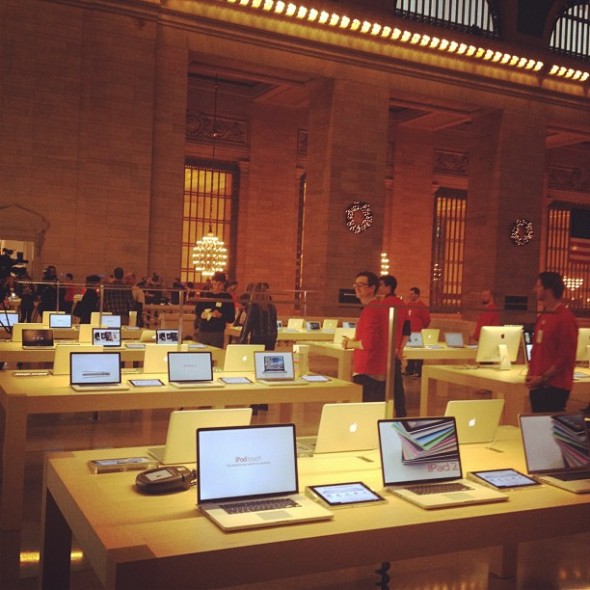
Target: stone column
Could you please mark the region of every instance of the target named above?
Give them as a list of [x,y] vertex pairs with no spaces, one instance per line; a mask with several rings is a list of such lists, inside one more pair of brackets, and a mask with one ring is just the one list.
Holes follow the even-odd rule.
[[150,237],[147,273],[157,272],[167,281],[172,280],[178,274],[181,258],[181,242],[171,236],[180,236],[182,231],[182,223],[185,151],[188,71],[188,52],[184,38],[173,28],[158,26],[154,89],[154,106],[152,184],[150,215]]
[[[463,282],[463,300],[464,316],[471,320],[478,315],[479,295],[483,289],[490,288],[496,292],[496,303],[503,309],[506,297],[515,296],[529,296],[528,305],[531,310],[531,293],[539,268],[546,151],[545,146],[545,115],[541,108],[527,103],[519,108],[509,108],[480,115],[473,120],[473,143],[470,153],[470,173],[468,197]],[[516,246],[510,239],[511,226],[519,217],[533,222],[535,234],[533,240],[525,246]],[[508,323],[532,320],[525,312],[517,313],[504,313],[501,321]]]
[[[363,270],[370,270],[378,274],[383,238],[385,199],[385,159],[386,161],[389,106],[387,89],[341,80],[321,80],[310,85],[310,102],[307,188],[304,223],[302,281],[303,287],[314,292],[308,298],[307,315],[343,315],[347,313],[338,307],[338,292],[340,288],[350,288],[356,273]],[[373,216],[372,226],[366,231],[356,234],[346,228],[345,211],[355,200],[370,204]]]

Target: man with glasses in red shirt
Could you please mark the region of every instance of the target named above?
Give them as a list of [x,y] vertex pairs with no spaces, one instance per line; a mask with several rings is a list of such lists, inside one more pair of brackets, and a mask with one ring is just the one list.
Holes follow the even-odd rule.
[[[363,402],[385,401],[388,351],[388,303],[384,304],[378,299],[379,279],[376,274],[369,271],[364,271],[357,274],[353,285],[356,296],[364,306],[356,326],[355,338],[344,337],[342,343],[344,348],[354,350],[353,363],[353,381],[363,386]],[[398,404],[396,399],[396,415],[406,416],[405,404]]]

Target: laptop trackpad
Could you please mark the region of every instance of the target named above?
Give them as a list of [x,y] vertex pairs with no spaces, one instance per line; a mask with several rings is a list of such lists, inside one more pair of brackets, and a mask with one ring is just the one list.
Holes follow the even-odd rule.
[[445,496],[452,500],[469,500],[473,498],[473,495],[467,492],[452,492],[448,494],[444,494],[444,497]]
[[292,515],[288,512],[284,510],[275,510],[271,511],[259,513],[259,516],[264,520],[270,520],[283,519],[292,518]]

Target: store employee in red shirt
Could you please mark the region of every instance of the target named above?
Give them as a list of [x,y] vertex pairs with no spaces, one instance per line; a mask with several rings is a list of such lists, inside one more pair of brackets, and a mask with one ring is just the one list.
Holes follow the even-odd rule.
[[536,322],[530,363],[526,380],[526,384],[530,391],[530,403],[533,412],[555,412],[564,411],[572,387],[576,353],[578,326],[576,318],[565,305],[562,298],[565,287],[561,275],[555,272],[541,272],[538,277],[535,286],[536,299],[543,305],[543,312]]
[[379,279],[373,272],[365,271],[357,274],[353,285],[356,296],[364,306],[357,323],[354,338],[343,337],[342,345],[346,349],[353,349],[353,381],[363,386],[363,402],[385,401],[388,344],[387,340],[388,330],[388,317],[387,308],[377,299],[377,292],[379,285]]

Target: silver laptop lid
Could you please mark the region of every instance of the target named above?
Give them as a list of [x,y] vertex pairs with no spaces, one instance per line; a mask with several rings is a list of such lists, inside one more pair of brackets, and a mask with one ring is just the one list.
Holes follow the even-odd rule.
[[72,317],[70,314],[60,313],[49,313],[49,328],[72,328]]
[[45,347],[49,347],[53,346],[53,329],[24,329],[22,332],[22,343],[23,347],[33,347],[38,346]]
[[275,380],[292,380],[295,378],[293,360],[293,352],[288,352],[267,351],[263,352],[254,352],[255,370],[255,376],[256,380],[264,380],[268,381]]
[[445,342],[448,347],[464,347],[464,341],[463,334],[459,332],[445,332]]
[[155,340],[156,344],[177,344],[179,339],[179,331],[176,329],[156,329],[156,336]]
[[590,422],[586,421],[582,413],[572,413],[568,414],[524,414],[519,416],[523,445],[528,472],[532,474],[539,474],[551,472],[576,470],[590,468],[590,452],[588,438],[588,430]]
[[411,332],[411,333],[408,339],[407,346],[414,347],[423,347],[424,345],[422,334],[421,332]]
[[72,352],[70,355],[70,385],[95,385],[118,384],[121,382],[121,356],[119,352],[98,352],[94,353],[82,352]]
[[455,420],[453,417],[438,417],[434,418],[413,418],[382,420],[378,422],[380,450],[384,485],[406,485],[447,481],[462,478],[462,472]]
[[590,362],[590,328],[580,327],[578,330],[578,334],[576,356],[576,362]]
[[213,380],[212,356],[211,352],[194,352],[168,352],[168,378],[169,382],[204,382]]
[[9,328],[15,325],[18,321],[18,314],[19,313],[5,310],[0,310],[0,328]]
[[295,424],[281,424],[238,427],[206,428],[197,430],[198,503],[244,499],[298,493],[298,481],[295,434]]
[[92,333],[92,344],[108,347],[121,347],[121,332],[120,328],[93,328]]
[[447,404],[445,411],[445,416],[452,416],[455,418],[459,443],[461,444],[478,443],[491,443],[494,439],[497,428],[499,424],[504,406],[504,399],[484,399],[480,400],[450,400]]

